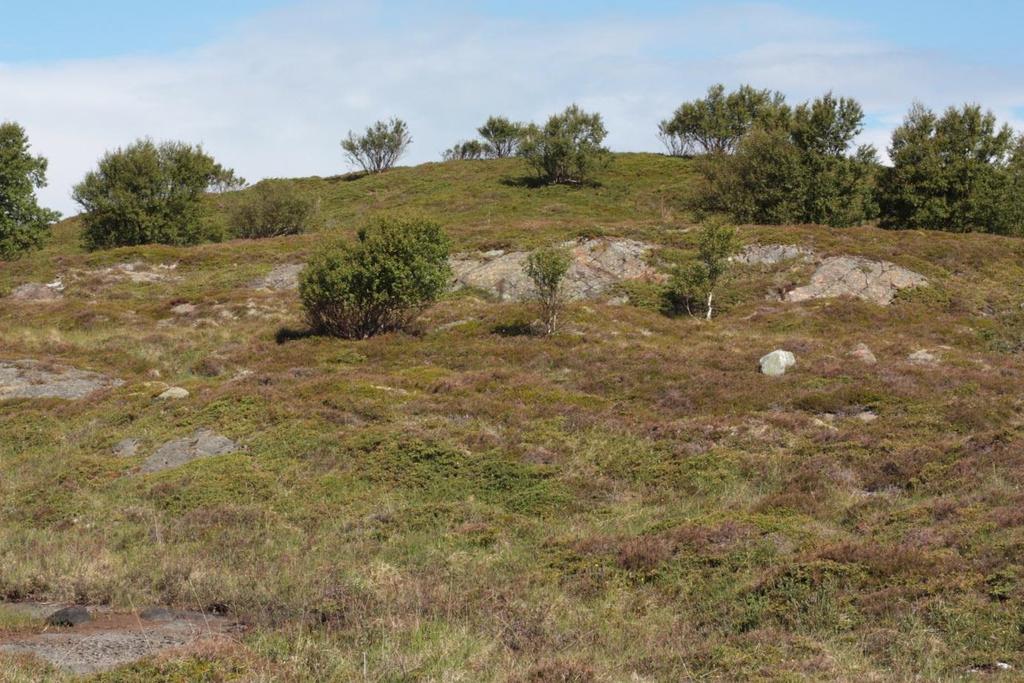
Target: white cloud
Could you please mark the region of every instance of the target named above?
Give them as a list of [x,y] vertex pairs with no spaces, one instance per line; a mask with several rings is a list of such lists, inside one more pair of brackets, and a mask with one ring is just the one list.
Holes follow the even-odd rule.
[[646,20],[604,15],[578,24],[501,19],[475,13],[470,4],[349,2],[314,2],[261,15],[203,48],[162,58],[122,58],[33,65],[0,65],[0,116],[25,124],[36,151],[50,158],[50,186],[40,193],[45,204],[73,213],[70,189],[105,151],[144,136],[201,142],[220,160],[253,181],[266,176],[330,175],[346,169],[337,143],[344,134],[382,117],[399,114],[410,123],[415,141],[405,164],[434,160],[454,141],[468,137],[487,115],[500,112],[520,119],[538,119],[574,101],[604,113],[614,150],[657,150],[656,124],[683,100],[699,96],[711,82],[746,83],[783,90],[794,102],[830,90],[859,98],[874,122],[863,137],[884,149],[889,130],[915,98],[936,107],[977,100],[1008,119],[1024,102],[1024,77],[987,66],[958,63],[947,55],[914,53],[874,40],[867,26],[843,24],[769,4],[717,5]]

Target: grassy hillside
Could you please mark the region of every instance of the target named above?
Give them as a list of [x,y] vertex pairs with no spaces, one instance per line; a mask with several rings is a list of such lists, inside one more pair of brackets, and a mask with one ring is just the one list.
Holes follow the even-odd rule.
[[[690,679],[933,680],[966,678],[971,670],[1010,678],[1023,668],[1024,424],[1021,419],[1024,241],[989,236],[798,227],[742,227],[743,242],[801,244],[827,255],[849,254],[890,260],[924,274],[932,283],[885,308],[847,298],[783,304],[765,294],[807,279],[810,265],[739,268],[722,293],[723,314],[711,323],[665,316],[646,306],[573,305],[563,334],[553,338],[501,335],[514,322],[533,319],[532,307],[457,293],[427,311],[417,334],[393,334],[358,342],[309,337],[278,343],[278,331],[303,325],[295,292],[267,292],[250,285],[277,264],[301,261],[320,240],[353,231],[373,211],[413,207],[443,221],[460,249],[529,246],[581,234],[621,235],[653,241],[662,260],[682,258],[693,248],[693,228],[681,204],[694,179],[686,161],[651,155],[621,155],[597,188],[529,188],[518,161],[430,164],[373,177],[295,180],[320,202],[324,231],[299,237],[82,253],[74,220],[63,223],[46,251],[0,266],[0,295],[24,282],[64,278],[65,299],[47,304],[0,300],[0,360],[29,358],[94,370],[124,379],[123,385],[83,401],[17,400],[0,405],[0,597],[107,604],[126,611],[153,604],[226,612],[249,627],[237,639],[124,668],[99,680],[321,680],[670,681]],[[206,427],[236,440],[245,450],[145,476],[134,472],[154,447]],[[779,379],[759,375],[756,359],[777,347],[796,352],[798,365]],[[112,277],[103,269],[134,261],[175,267],[151,283]],[[0,678],[61,677],[34,664],[0,655]],[[143,444],[137,457],[115,457],[110,448],[129,436]],[[858,342],[871,346],[879,363],[865,366],[847,355]],[[171,403],[153,399],[168,386],[185,387],[191,397]],[[0,634],[39,626],[5,616],[0,605]],[[940,357],[934,366],[911,363],[906,356],[924,348]]]

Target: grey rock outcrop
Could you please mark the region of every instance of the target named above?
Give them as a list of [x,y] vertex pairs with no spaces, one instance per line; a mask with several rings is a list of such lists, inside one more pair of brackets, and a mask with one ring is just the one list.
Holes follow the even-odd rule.
[[861,257],[845,256],[837,256],[824,259],[812,276],[810,284],[790,290],[785,296],[787,302],[800,302],[814,299],[838,297],[853,297],[884,306],[890,304],[897,293],[902,290],[927,285],[927,279],[918,273],[886,261],[875,261]]
[[238,450],[237,444],[233,441],[208,429],[200,429],[189,437],[175,440],[166,443],[145,460],[141,468],[141,473],[151,473],[181,466],[198,459],[208,457],[232,453]]
[[[665,277],[646,261],[653,246],[637,240],[602,238],[572,240],[561,245],[569,250],[572,261],[563,285],[566,298],[570,300],[594,299],[601,296],[617,283],[630,280],[660,281]],[[529,299],[534,293],[533,285],[523,271],[528,256],[526,252],[496,250],[475,255],[463,254],[452,257],[450,261],[454,275],[454,288],[470,287],[487,291],[503,301],[520,301]]]
[[809,249],[795,245],[773,244],[755,244],[744,247],[739,253],[732,257],[732,261],[744,265],[774,265],[789,260],[798,259],[802,261],[809,261],[813,259],[815,253]]
[[0,361],[0,400],[23,398],[58,398],[70,400],[83,399],[100,390],[123,385],[123,381],[97,373],[68,367],[45,365],[33,360],[19,360],[17,361]]

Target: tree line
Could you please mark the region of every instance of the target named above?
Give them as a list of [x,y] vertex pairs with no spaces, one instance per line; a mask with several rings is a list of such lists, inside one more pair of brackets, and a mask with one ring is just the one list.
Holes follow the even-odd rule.
[[[671,156],[692,157],[702,179],[690,202],[701,213],[725,215],[738,222],[771,224],[812,223],[839,227],[875,222],[885,228],[1024,235],[1024,138],[979,105],[953,106],[938,114],[916,103],[893,134],[888,150],[891,165],[881,165],[875,147],[855,144],[864,127],[864,110],[856,100],[831,94],[791,106],[782,93],[744,85],[729,93],[723,85],[713,85],[702,98],[684,102],[658,126],[657,134]],[[151,243],[190,244],[220,236],[204,217],[203,195],[242,188],[246,182],[199,147],[181,142],[158,143],[145,139],[105,154],[72,192],[83,213],[83,243],[91,249]],[[573,104],[541,124],[516,122],[502,116],[490,116],[477,130],[480,139],[461,140],[442,154],[445,161],[520,157],[533,170],[539,183],[591,185],[613,158],[603,143],[608,133],[601,116]],[[0,124],[0,259],[9,259],[40,246],[59,214],[39,207],[35,192],[46,184],[47,159],[32,154],[24,128],[14,122]],[[302,232],[317,213],[314,204],[280,181],[262,181],[228,218],[233,236],[260,237]],[[347,160],[367,173],[381,173],[395,166],[413,141],[409,127],[402,119],[375,122],[361,133],[351,132],[340,143]]]

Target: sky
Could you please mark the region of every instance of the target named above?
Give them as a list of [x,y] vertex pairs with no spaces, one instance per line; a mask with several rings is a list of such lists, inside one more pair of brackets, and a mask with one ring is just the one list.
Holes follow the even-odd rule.
[[8,0],[0,24],[0,120],[14,120],[26,127],[34,152],[49,158],[49,186],[39,191],[41,203],[69,214],[77,212],[70,190],[104,153],[143,137],[200,143],[219,160],[253,182],[265,177],[328,176],[349,170],[338,143],[350,130],[360,130],[377,119],[400,116],[410,124],[414,142],[402,164],[436,161],[451,144],[470,137],[488,115],[502,114],[518,120],[540,120],[574,102],[603,114],[609,133],[607,145],[616,151],[661,151],[656,125],[683,101],[700,97],[711,83],[748,84],[782,91],[794,103],[829,92],[859,99],[868,115],[861,141],[875,145],[883,155],[891,132],[915,100],[937,109],[977,101],[1024,131],[1024,50],[1019,49],[1019,30],[1024,24],[1024,2],[1005,0],[946,1],[942,0],[783,0],[755,2],[663,0],[181,0],[171,3],[141,3],[136,0]]

